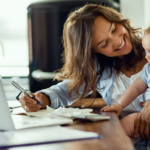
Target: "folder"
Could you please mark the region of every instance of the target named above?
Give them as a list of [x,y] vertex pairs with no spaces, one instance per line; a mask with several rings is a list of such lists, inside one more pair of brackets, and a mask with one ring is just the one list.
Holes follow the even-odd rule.
[[88,132],[72,129],[70,129],[66,127],[55,126],[53,127],[49,127],[33,128],[21,130],[12,131],[0,132],[0,149],[5,148],[20,146],[25,146],[41,144],[53,143],[64,142],[68,141],[90,139],[100,138],[102,137],[98,134],[93,132]]

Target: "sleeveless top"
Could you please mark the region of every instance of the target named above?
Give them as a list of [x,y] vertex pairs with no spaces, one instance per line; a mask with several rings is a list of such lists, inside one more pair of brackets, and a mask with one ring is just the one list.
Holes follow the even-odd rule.
[[[126,89],[139,77],[141,72],[138,72],[137,74],[130,76],[132,77],[127,77],[126,75],[121,72],[120,73],[115,75],[112,89],[111,94],[112,92],[110,103],[112,104],[110,105],[117,103],[117,102]],[[136,98],[135,100],[131,102],[128,106],[123,109],[123,111],[128,112],[136,112],[141,111],[136,108],[138,107],[135,107],[134,102],[134,101],[139,100],[137,101],[141,101]]]

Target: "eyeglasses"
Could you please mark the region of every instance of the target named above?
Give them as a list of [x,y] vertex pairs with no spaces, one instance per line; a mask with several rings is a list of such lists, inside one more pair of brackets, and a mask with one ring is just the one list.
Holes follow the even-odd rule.
[[[20,92],[16,97],[16,98],[19,102],[20,96],[20,95],[24,92]],[[27,91],[31,91],[29,90],[24,90]]]

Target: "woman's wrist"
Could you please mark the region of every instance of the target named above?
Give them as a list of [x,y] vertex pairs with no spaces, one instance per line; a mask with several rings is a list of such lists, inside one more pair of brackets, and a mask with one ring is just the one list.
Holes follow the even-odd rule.
[[46,94],[42,93],[41,101],[43,106],[42,107],[41,109],[45,109],[47,105],[50,106],[51,104],[51,100],[50,99]]

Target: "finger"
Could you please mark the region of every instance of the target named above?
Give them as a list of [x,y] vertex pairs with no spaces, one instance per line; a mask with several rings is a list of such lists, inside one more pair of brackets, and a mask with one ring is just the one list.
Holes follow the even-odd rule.
[[114,105],[110,106],[109,106],[104,110],[107,111],[116,111],[116,107],[115,109]]
[[22,106],[24,109],[25,106],[29,108],[34,108],[38,109],[42,107],[41,106],[37,104],[32,104],[25,102],[23,102]]
[[146,139],[146,137],[144,133],[145,128],[146,126],[145,121],[142,121],[139,128],[139,133],[141,138]]
[[22,104],[20,105],[29,106],[33,106],[38,104],[36,104],[30,103],[23,99],[21,99],[18,101]]
[[107,111],[110,107],[111,106],[106,106],[101,110],[103,111]]
[[28,106],[22,106],[26,112],[35,112],[39,110],[40,108],[40,106],[38,105],[33,106],[35,107],[31,106],[30,107]]
[[21,100],[20,98],[19,102],[24,105],[25,102],[32,104],[37,104],[37,102],[26,95],[27,94],[22,93],[21,96]]
[[141,120],[140,117],[141,119],[140,114],[138,114],[134,125],[134,138],[137,138],[139,132],[140,122],[141,124]]
[[40,92],[39,92],[34,95],[36,100],[40,101],[42,97],[42,93]]
[[150,125],[149,123],[146,123],[145,130],[144,129],[144,134],[146,138],[146,139],[150,139],[150,137],[149,133],[150,129],[149,125]]
[[101,111],[103,111],[109,106],[106,106],[102,108]]

